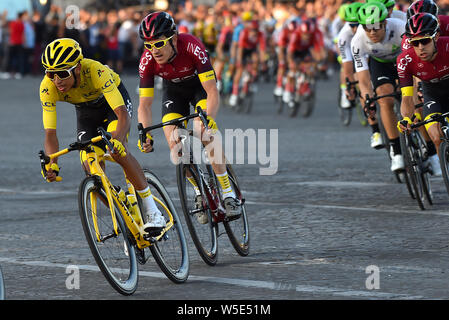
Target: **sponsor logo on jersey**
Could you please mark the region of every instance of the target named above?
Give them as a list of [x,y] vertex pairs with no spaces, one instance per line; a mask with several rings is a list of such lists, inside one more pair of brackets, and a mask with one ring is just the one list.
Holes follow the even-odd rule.
[[397,66],[398,76],[402,78],[404,77],[404,72],[408,63],[412,62],[412,57],[408,54],[403,57],[404,58],[399,59]]
[[190,42],[189,42],[187,46],[187,51],[193,53],[194,55],[198,57],[201,63],[204,64],[207,62],[208,58],[208,57],[205,51],[201,50],[201,48],[197,45]]

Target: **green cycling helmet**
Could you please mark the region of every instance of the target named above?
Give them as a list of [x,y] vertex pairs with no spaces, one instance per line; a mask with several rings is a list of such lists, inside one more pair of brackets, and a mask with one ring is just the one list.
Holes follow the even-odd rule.
[[345,7],[344,15],[344,19],[343,20],[347,22],[358,22],[358,12],[359,8],[364,4],[359,2],[354,2]]
[[395,5],[395,0],[367,0],[366,3],[370,3],[379,2],[385,5],[385,6],[388,10],[389,8]]
[[369,25],[379,23],[384,21],[388,16],[388,11],[384,4],[377,2],[373,2],[371,3],[366,3],[361,6],[358,11],[358,22],[363,25]]
[[339,18],[343,21],[345,21],[345,10],[347,6],[348,8],[349,4],[347,3],[342,5],[341,5],[338,10],[338,14]]

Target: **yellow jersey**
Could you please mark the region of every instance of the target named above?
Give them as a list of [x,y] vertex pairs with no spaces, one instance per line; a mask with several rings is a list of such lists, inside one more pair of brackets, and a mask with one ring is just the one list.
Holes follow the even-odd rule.
[[75,105],[88,102],[94,102],[104,97],[112,109],[125,105],[123,98],[117,87],[119,86],[121,81],[119,75],[108,67],[97,61],[86,58],[80,61],[81,66],[79,86],[71,89],[63,93],[58,90],[52,80],[45,76],[41,82],[40,87],[40,98],[43,111],[43,121],[44,129],[56,129],[57,124],[56,105],[56,101],[64,101]]

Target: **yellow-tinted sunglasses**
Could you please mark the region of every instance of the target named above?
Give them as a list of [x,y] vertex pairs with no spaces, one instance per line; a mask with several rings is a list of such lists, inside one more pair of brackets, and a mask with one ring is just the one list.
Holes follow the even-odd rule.
[[149,50],[153,50],[153,48],[160,49],[164,47],[167,43],[174,35],[173,35],[168,38],[163,40],[156,41],[152,43],[146,42],[144,43],[144,47]]

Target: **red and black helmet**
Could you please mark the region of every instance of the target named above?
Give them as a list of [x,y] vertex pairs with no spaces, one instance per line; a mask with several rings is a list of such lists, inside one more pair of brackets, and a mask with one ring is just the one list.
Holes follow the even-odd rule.
[[436,16],[438,15],[438,7],[436,3],[432,0],[418,0],[414,2],[413,2],[407,10],[407,19],[408,19],[412,16],[419,13],[424,13],[426,12]]
[[439,22],[437,18],[433,15],[429,13],[419,13],[410,17],[407,21],[405,28],[405,33],[407,37],[426,36],[426,35],[431,36],[435,35],[439,30]]
[[166,36],[167,38],[173,35],[177,32],[177,28],[173,18],[172,19],[171,15],[165,12],[155,12],[149,14],[144,18],[140,24],[139,31],[139,35],[142,40],[146,41],[150,41],[158,38],[162,36]]

